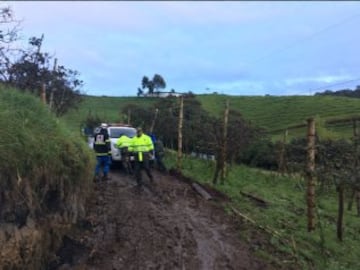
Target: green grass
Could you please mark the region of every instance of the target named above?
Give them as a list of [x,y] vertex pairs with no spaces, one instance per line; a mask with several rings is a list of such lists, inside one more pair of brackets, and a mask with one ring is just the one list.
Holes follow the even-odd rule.
[[61,182],[66,183],[69,187],[78,185],[84,187],[91,182],[92,175],[90,171],[94,165],[94,156],[92,152],[79,135],[73,135],[65,125],[49,112],[48,108],[41,103],[40,100],[29,94],[22,93],[14,89],[8,89],[0,86],[0,147],[1,151],[0,160],[0,168],[1,176],[0,186],[6,187],[11,187],[18,179],[27,178],[35,189],[45,178],[48,185],[57,185]]
[[[357,256],[360,251],[360,241],[359,219],[356,215],[355,209],[345,212],[345,223],[344,242],[339,242],[336,237],[337,199],[337,193],[333,190],[327,191],[326,194],[318,194],[316,198],[317,202],[317,229],[309,234],[307,230],[305,184],[303,179],[277,175],[272,173],[240,166],[230,168],[228,176],[224,185],[217,185],[215,188],[227,194],[232,200],[230,204],[243,214],[252,219],[259,225],[277,232],[279,236],[271,236],[271,242],[281,251],[296,257],[303,269],[360,269],[360,263]],[[182,170],[183,174],[196,180],[201,183],[212,185],[212,180],[215,164],[211,161],[197,160],[186,156],[182,163]],[[268,208],[259,207],[250,199],[245,196],[241,195],[240,191],[259,197],[270,203]],[[176,168],[176,154],[168,154],[166,160],[167,166]],[[266,256],[266,252],[262,250],[262,256]]]
[[[224,108],[225,100],[230,98],[230,108],[240,112],[244,118],[259,126],[266,128],[270,131],[287,128],[287,127],[299,124],[305,124],[308,117],[320,117],[321,119],[346,118],[353,116],[360,116],[360,99],[343,97],[323,96],[236,96],[214,95],[198,95],[197,99],[201,102],[203,107],[214,115],[218,116],[222,115]],[[339,133],[346,132],[345,137],[352,133],[352,127],[350,122],[339,129],[334,130]],[[305,128],[289,131],[289,137],[303,136],[307,132]],[[274,134],[277,138],[281,138],[282,134],[278,132]]]
[[280,129],[297,124],[305,123],[306,119],[310,117],[320,116],[322,118],[342,117],[354,115],[360,115],[360,99],[343,97],[323,96],[231,96],[205,95],[196,96],[201,102],[204,108],[216,115],[221,115],[226,99],[230,98],[230,108],[241,112],[246,119],[253,121],[260,126],[273,130]]

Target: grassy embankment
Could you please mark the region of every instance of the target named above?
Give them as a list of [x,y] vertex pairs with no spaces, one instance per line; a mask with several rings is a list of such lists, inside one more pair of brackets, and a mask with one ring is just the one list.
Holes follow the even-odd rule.
[[84,203],[91,189],[94,164],[94,157],[92,152],[82,140],[77,136],[70,133],[68,128],[52,115],[39,99],[33,96],[0,86],[0,151],[0,247],[1,251],[0,264],[7,269],[43,269],[46,261],[54,250],[61,245],[62,234],[84,214]]
[[[293,260],[281,260],[282,256],[273,255],[273,249],[259,246],[256,252],[266,259],[275,259],[281,264],[291,266],[297,263],[301,265],[302,269],[321,269],[338,270],[342,269],[353,270],[360,269],[358,254],[360,250],[360,240],[359,219],[356,215],[355,207],[350,211],[345,212],[344,225],[344,242],[338,242],[336,235],[337,203],[337,197],[335,189],[316,194],[316,207],[317,211],[316,230],[312,233],[307,232],[306,205],[306,185],[304,179],[282,176],[243,166],[235,166],[230,169],[224,186],[219,184],[215,188],[228,195],[231,199],[226,208],[230,211],[231,206],[247,217],[253,220],[255,224],[248,223],[261,231],[260,227],[272,232],[268,234],[271,245],[293,257]],[[214,165],[212,161],[197,160],[186,156],[182,163],[182,173],[186,176],[190,177],[201,183],[212,185],[212,181],[214,170]],[[168,167],[176,168],[176,155],[168,154],[165,160]],[[263,199],[267,202],[267,207],[259,206],[256,201],[241,194],[241,192]],[[251,242],[251,238],[246,231],[239,231],[240,237]]]
[[[0,143],[2,155],[0,155],[0,164],[1,172],[11,176],[18,174],[22,176],[39,176],[38,173],[49,180],[56,181],[60,176],[68,181],[74,182],[83,182],[81,178],[91,164],[92,152],[81,141],[79,144],[79,136],[75,136],[71,134],[69,129],[58,118],[57,120],[39,100],[30,95],[21,93],[13,89],[5,89],[0,86],[0,111],[1,115],[0,120]],[[30,180],[37,181],[37,177]]]

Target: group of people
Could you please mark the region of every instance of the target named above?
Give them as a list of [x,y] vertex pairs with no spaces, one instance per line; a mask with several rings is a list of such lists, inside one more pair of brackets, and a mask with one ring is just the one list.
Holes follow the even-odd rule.
[[[162,141],[154,137],[151,137],[144,133],[141,127],[136,128],[136,136],[130,138],[125,135],[120,136],[115,144],[120,150],[122,158],[122,165],[125,171],[129,174],[133,174],[133,169],[134,169],[138,188],[142,186],[142,175],[141,170],[144,169],[151,182],[153,182],[153,176],[150,169],[150,161],[155,153],[155,162],[161,172],[166,172],[166,168],[163,162],[164,152],[164,147]],[[111,151],[110,140],[106,124],[101,124],[100,129],[97,130],[94,136],[94,140],[93,147],[96,153],[97,159],[97,163],[95,169],[95,181],[97,182],[101,180],[109,180],[109,173],[111,158]],[[134,166],[132,166],[130,159],[130,155],[134,155]],[[100,177],[101,168],[103,171],[103,176],[101,179]]]

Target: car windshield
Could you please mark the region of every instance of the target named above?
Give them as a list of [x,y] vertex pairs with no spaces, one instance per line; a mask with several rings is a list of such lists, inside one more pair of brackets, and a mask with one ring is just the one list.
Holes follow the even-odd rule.
[[132,138],[133,137],[136,135],[136,129],[132,128],[116,127],[112,127],[110,128],[109,129],[109,134],[110,138],[118,138],[122,135],[125,135]]

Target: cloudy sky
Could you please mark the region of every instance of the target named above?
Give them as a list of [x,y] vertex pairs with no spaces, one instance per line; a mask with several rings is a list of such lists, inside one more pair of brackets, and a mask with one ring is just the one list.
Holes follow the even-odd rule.
[[143,1],[51,1],[47,2],[41,1],[5,1],[13,9],[16,19],[23,19],[21,33],[25,44],[30,36],[45,36],[42,50],[56,55],[59,64],[80,72],[84,85],[83,92],[92,95],[123,96],[135,96],[144,76],[152,78],[154,74],[160,74],[166,81],[168,91],[186,92],[191,91],[196,94],[217,92],[232,95],[307,95],[327,89],[336,90],[347,88],[353,89],[360,84],[360,37],[359,33],[360,25],[360,2],[354,1],[345,2],[339,1],[227,1],[161,1],[157,2]]

